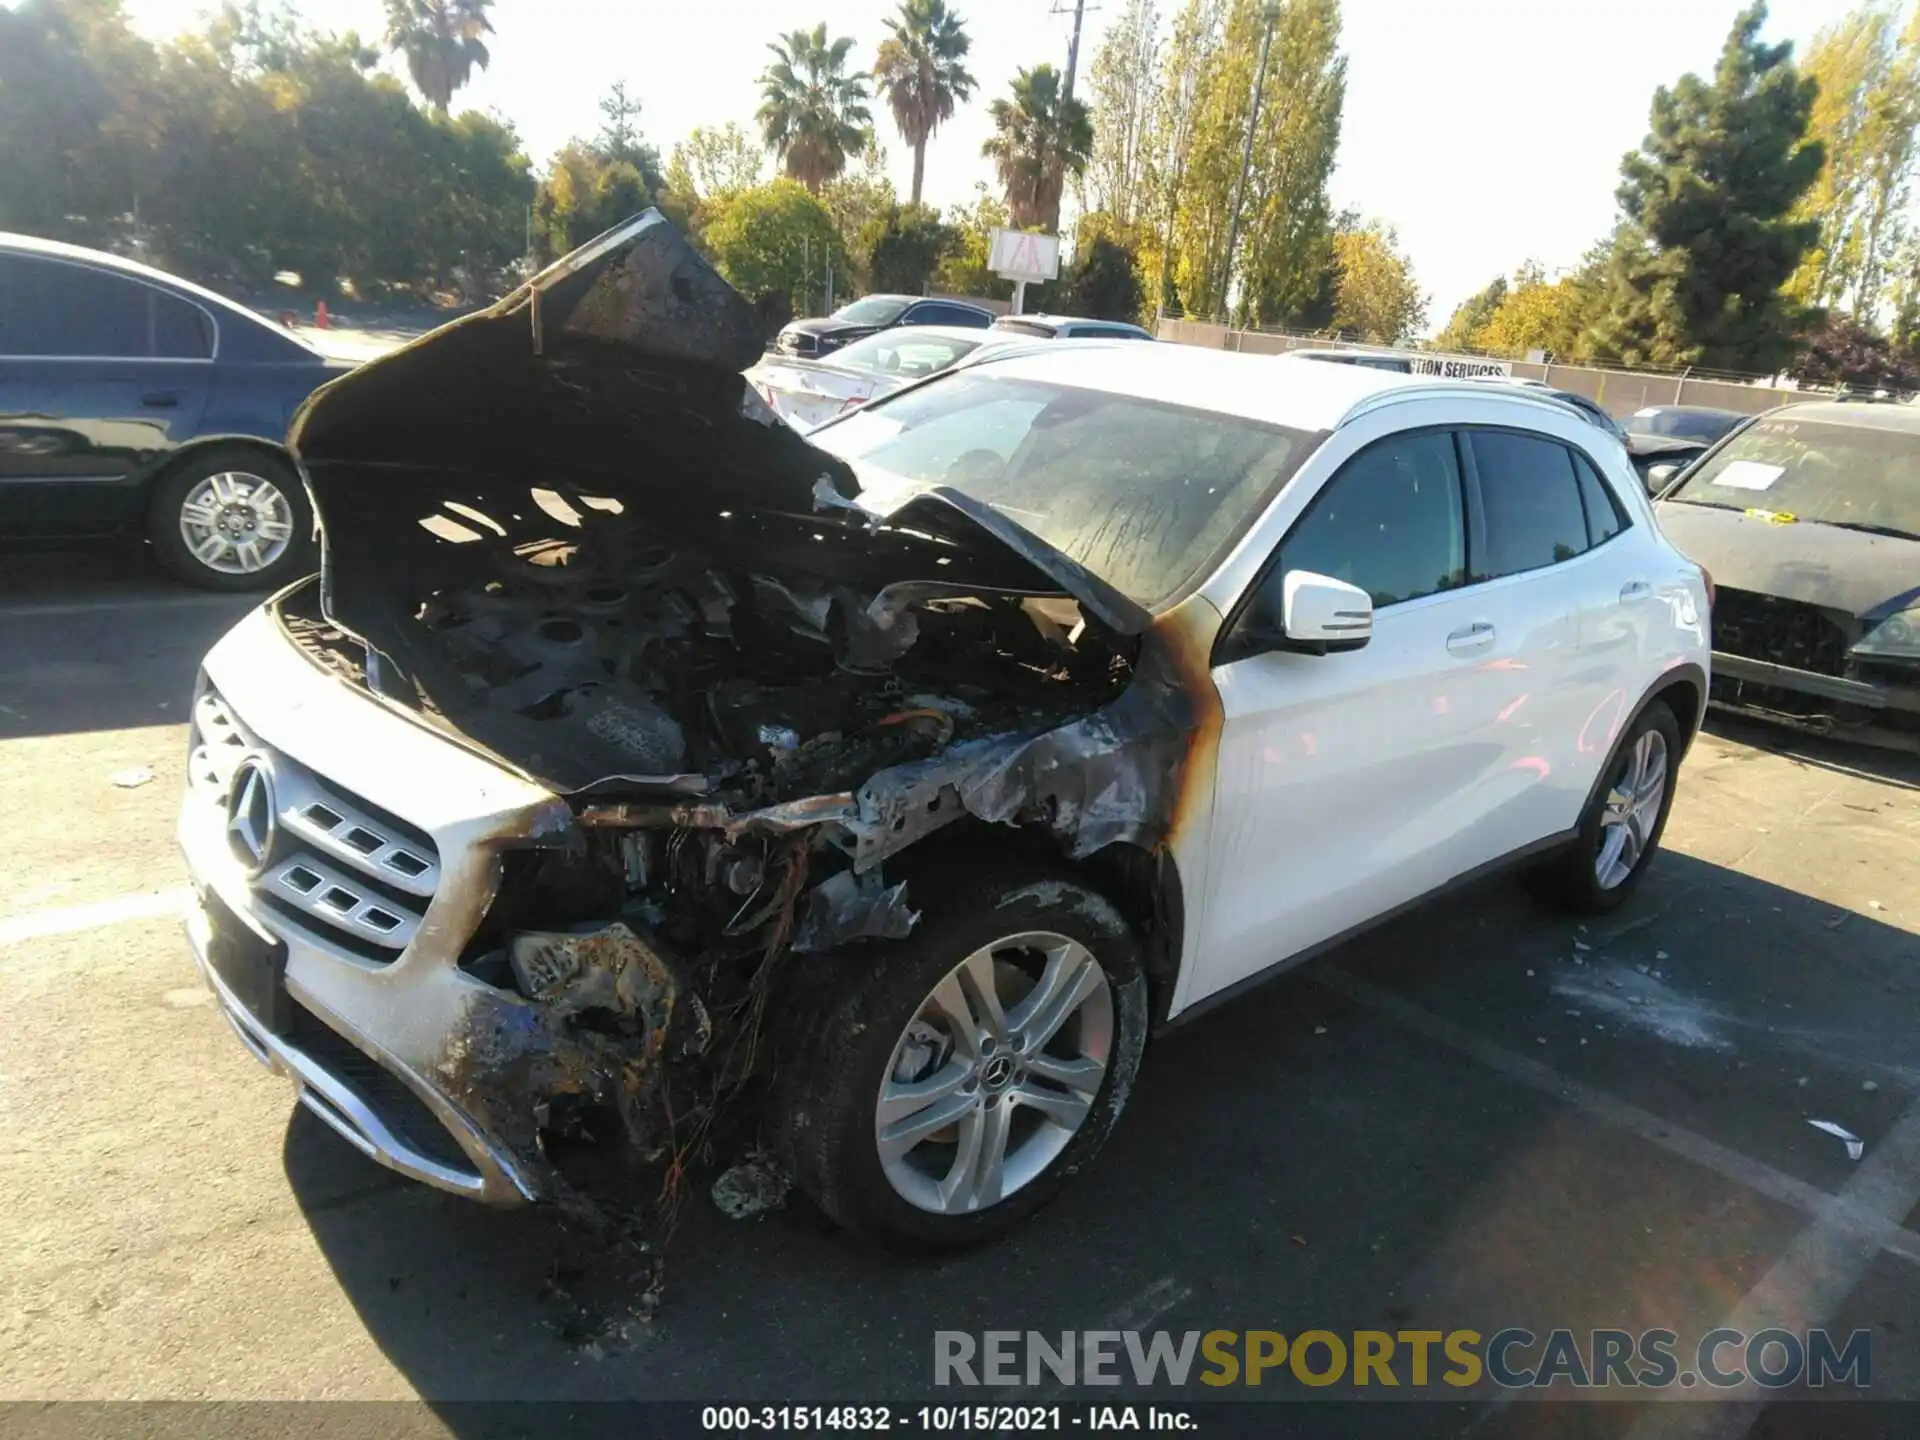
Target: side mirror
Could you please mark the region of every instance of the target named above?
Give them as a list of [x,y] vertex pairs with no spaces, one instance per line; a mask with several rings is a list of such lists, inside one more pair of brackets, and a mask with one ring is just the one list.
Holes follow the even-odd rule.
[[1653,464],[1646,470],[1646,487],[1650,493],[1657,494],[1676,476],[1683,467],[1679,463],[1669,462]]
[[1338,579],[1306,571],[1288,571],[1282,578],[1282,600],[1279,630],[1285,649],[1319,655],[1356,650],[1368,644],[1371,636],[1373,607],[1369,593]]

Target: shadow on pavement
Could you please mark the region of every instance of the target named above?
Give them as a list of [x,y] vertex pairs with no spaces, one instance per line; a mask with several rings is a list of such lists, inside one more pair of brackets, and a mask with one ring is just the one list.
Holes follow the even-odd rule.
[[1920,754],[1851,741],[1841,736],[1823,736],[1741,714],[1715,710],[1710,711],[1705,728],[1709,733],[1771,753],[1781,755],[1824,770],[1878,780],[1904,789],[1920,790]]
[[[657,1319],[634,1319],[645,1272],[540,1212],[494,1212],[389,1178],[303,1114],[288,1129],[283,1159],[294,1194],[347,1295],[382,1349],[428,1401],[645,1399],[858,1402],[1036,1400],[1035,1393],[933,1388],[935,1330],[1330,1329],[1670,1328],[1696,1336],[1719,1322],[1807,1222],[1805,1214],[1567,1103],[1556,1084],[1528,1083],[1389,1013],[1408,1002],[1482,1044],[1579,1080],[1831,1192],[1854,1173],[1839,1144],[1807,1127],[1811,1114],[1847,1125],[1872,1148],[1920,1089],[1910,1065],[1920,937],[1835,907],[1719,866],[1667,853],[1627,909],[1584,927],[1538,910],[1508,882],[1483,883],[1375,932],[1155,1044],[1130,1108],[1097,1167],[1006,1243],[938,1261],[877,1255],[832,1230],[802,1200],[756,1222],[725,1221],[692,1179]],[[1355,1405],[1353,1434],[1462,1433],[1474,1414]],[[1312,1391],[1273,1376],[1261,1390],[1186,1386],[1184,1399],[1365,1399],[1346,1386]],[[1613,972],[1646,980],[1642,1003],[1568,1000],[1568,976],[1604,997]],[[1581,1433],[1619,1434],[1633,1410],[1614,1404],[1580,1416]],[[1887,1336],[1875,1363],[1887,1373],[1915,1360],[1913,1337]],[[1469,1392],[1433,1385],[1427,1399],[1476,1402],[1494,1393],[1485,1380]],[[1537,1433],[1515,1406],[1484,1433]],[[1066,1401],[1135,1396],[1130,1384]],[[1662,1030],[1683,1011],[1702,1031]]]

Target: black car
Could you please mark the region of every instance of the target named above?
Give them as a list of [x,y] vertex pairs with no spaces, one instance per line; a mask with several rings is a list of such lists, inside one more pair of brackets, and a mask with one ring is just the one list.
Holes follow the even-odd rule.
[[991,310],[961,302],[901,295],[874,294],[855,301],[826,316],[791,321],[779,332],[773,348],[778,354],[814,358],[881,330],[906,325],[935,325],[985,329],[996,319]]
[[1665,535],[1714,577],[1712,701],[1764,716],[1911,750],[1920,749],[1920,492],[1911,479],[1920,465],[1920,407],[1800,403],[1766,413],[1731,435],[1665,492],[1655,509]]
[[109,254],[22,236],[0,234],[0,536],[33,540],[144,532],[169,570],[193,584],[226,591],[277,587],[312,564],[313,523],[306,495],[282,443],[293,410],[315,387],[352,366],[329,360],[280,328],[195,285]]
[[1746,413],[1708,407],[1671,405],[1647,407],[1635,412],[1629,419],[1626,429],[1630,435],[1699,441],[1703,447],[1716,442],[1749,417]]

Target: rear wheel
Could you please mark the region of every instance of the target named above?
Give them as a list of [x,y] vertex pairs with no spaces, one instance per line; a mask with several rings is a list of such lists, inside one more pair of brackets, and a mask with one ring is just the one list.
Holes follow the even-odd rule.
[[1606,782],[1589,803],[1574,844],[1539,873],[1552,898],[1581,913],[1603,913],[1619,906],[1640,882],[1662,836],[1672,802],[1680,747],[1678,724],[1669,708],[1657,700],[1644,710],[1622,738],[1609,761]]
[[797,1182],[839,1224],[883,1243],[923,1250],[954,1248],[996,1237],[1018,1225],[1096,1154],[1124,1106],[1147,1037],[1147,990],[1136,941],[1107,900],[1072,879],[996,880],[967,885],[923,914],[914,935],[852,965],[811,1046],[793,1065],[782,1106],[781,1128]]
[[202,588],[233,591],[275,589],[302,574],[312,561],[312,517],[298,476],[286,462],[246,446],[209,450],[184,461],[155,487],[150,513],[150,533],[158,558],[179,578]]

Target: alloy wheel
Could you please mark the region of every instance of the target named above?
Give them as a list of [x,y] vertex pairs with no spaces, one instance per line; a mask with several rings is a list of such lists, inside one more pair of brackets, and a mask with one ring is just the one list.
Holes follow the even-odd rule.
[[1055,1161],[1087,1120],[1107,1072],[1114,1036],[1114,1004],[1107,976],[1087,946],[1055,932],[1013,934],[980,947],[955,966],[929,994],[896,1042],[876,1099],[875,1138],[883,1172],[898,1195],[920,1209],[942,1214],[964,1214],[988,1208],[1035,1180]]
[[273,482],[259,475],[238,471],[223,471],[208,476],[189,491],[181,505],[178,527],[189,552],[206,568],[226,575],[252,575],[269,568],[285,553],[294,540],[294,515],[288,499]]
[[1646,852],[1661,812],[1668,780],[1668,748],[1664,736],[1653,728],[1641,734],[1622,758],[1620,768],[1605,797],[1601,819],[1600,840],[1595,860],[1595,875],[1601,890],[1612,890],[1627,881]]

